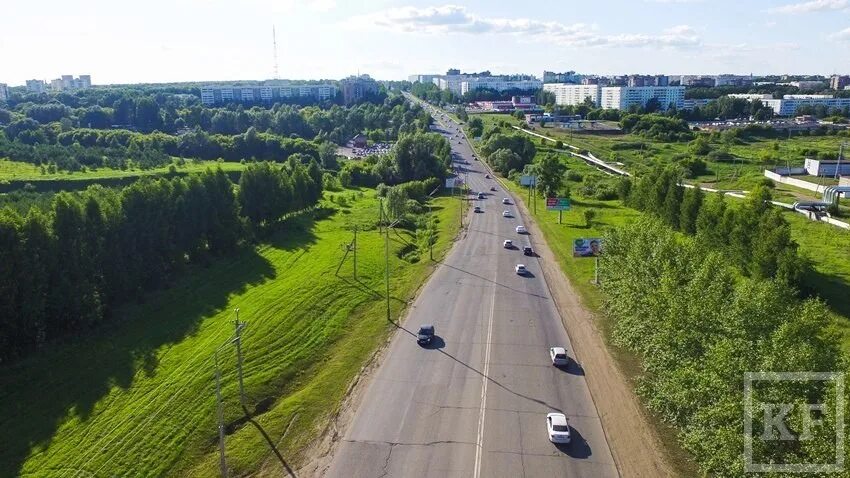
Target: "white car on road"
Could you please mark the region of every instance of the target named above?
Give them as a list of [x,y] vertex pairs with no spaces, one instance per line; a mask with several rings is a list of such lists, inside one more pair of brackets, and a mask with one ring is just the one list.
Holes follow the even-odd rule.
[[513,248],[513,244],[511,240],[505,240],[503,243],[503,247],[507,249],[511,249]]
[[564,366],[568,365],[569,361],[565,348],[561,347],[551,347],[550,350],[550,357],[553,365],[558,366]]
[[512,217],[512,215],[510,211],[508,210],[504,210],[502,214],[503,217],[508,218]]
[[516,274],[520,275],[524,275],[528,272],[525,265],[523,264],[518,264],[515,266],[515,270]]
[[516,226],[515,231],[519,234],[527,234],[528,232],[526,228],[524,226],[520,225],[518,226]]
[[568,420],[564,414],[560,413],[549,413],[546,420],[549,439],[552,443],[563,444],[569,444],[571,440],[570,426]]
[[502,200],[502,204],[507,205],[511,204],[510,203],[510,199],[508,198],[503,198]]

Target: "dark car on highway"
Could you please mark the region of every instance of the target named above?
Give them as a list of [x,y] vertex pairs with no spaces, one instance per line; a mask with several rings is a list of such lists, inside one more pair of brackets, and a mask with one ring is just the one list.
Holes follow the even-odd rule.
[[523,254],[527,256],[533,256],[534,254],[532,247],[529,245],[527,245],[523,247]]
[[420,345],[429,345],[432,341],[435,334],[435,330],[434,325],[426,324],[421,326],[418,332],[417,337],[417,343]]

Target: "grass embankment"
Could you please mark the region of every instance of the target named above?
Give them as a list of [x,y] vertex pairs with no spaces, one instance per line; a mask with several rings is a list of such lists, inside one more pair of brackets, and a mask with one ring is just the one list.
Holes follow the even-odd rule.
[[[338,407],[351,380],[393,329],[385,319],[384,285],[384,240],[373,227],[379,213],[373,191],[325,193],[338,199],[322,205],[338,209],[325,218],[299,217],[286,222],[275,235],[258,247],[247,247],[236,256],[190,271],[141,303],[118,311],[121,319],[73,344],[55,344],[41,354],[0,371],[0,476],[213,476],[218,474],[214,352],[233,336],[233,308],[240,307],[240,319],[248,323],[243,339],[244,379],[248,408],[287,464],[281,464],[257,426],[244,422],[240,407],[234,346],[224,346],[220,351],[228,465],[233,475],[243,475],[264,466],[282,473],[286,466],[297,467],[301,453]],[[412,264],[399,257],[411,248],[393,234],[390,248],[392,315],[396,318],[433,268],[424,251],[423,260]],[[443,257],[456,233],[460,204],[447,198],[436,198],[434,210],[439,236],[434,256]],[[334,273],[343,255],[343,245],[352,241],[351,225],[363,227],[358,235],[358,280],[354,280],[350,254],[337,277]],[[412,232],[398,231],[408,241],[413,239]]]
[[[156,168],[142,170],[137,168],[124,170],[105,168],[91,169],[84,171],[62,171],[42,173],[41,167],[30,163],[21,162],[0,158],[0,181],[26,181],[31,182],[61,180],[81,180],[127,178],[146,176],[158,176],[170,174],[169,165]],[[206,169],[219,167],[226,172],[235,171],[240,171],[245,168],[244,164],[236,162],[202,161],[186,161],[184,165],[175,166],[177,174],[184,174],[202,172]]]

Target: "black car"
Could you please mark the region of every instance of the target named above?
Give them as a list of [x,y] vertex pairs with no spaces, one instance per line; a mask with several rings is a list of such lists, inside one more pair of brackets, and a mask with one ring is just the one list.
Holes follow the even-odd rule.
[[435,334],[435,330],[434,325],[426,324],[421,326],[418,332],[417,337],[417,343],[421,345],[427,345],[431,343]]
[[523,254],[526,256],[533,256],[534,254],[532,247],[529,245],[527,245],[523,247]]

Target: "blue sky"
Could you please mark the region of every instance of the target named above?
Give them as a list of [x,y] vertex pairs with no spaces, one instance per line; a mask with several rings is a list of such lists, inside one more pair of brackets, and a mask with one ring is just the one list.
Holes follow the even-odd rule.
[[277,33],[280,78],[338,78],[359,72],[381,79],[400,79],[414,73],[440,73],[453,66],[470,72],[488,69],[496,73],[531,73],[539,76],[545,70],[606,74],[625,73],[693,74],[698,73],[850,73],[850,0],[629,0],[607,1],[573,0],[522,2],[502,0],[440,1],[248,0],[77,0],[41,0],[37,3],[11,2],[0,16],[0,81],[16,86],[31,78],[50,79],[63,74],[91,74],[94,84],[249,79],[265,79],[273,77],[272,25]]

